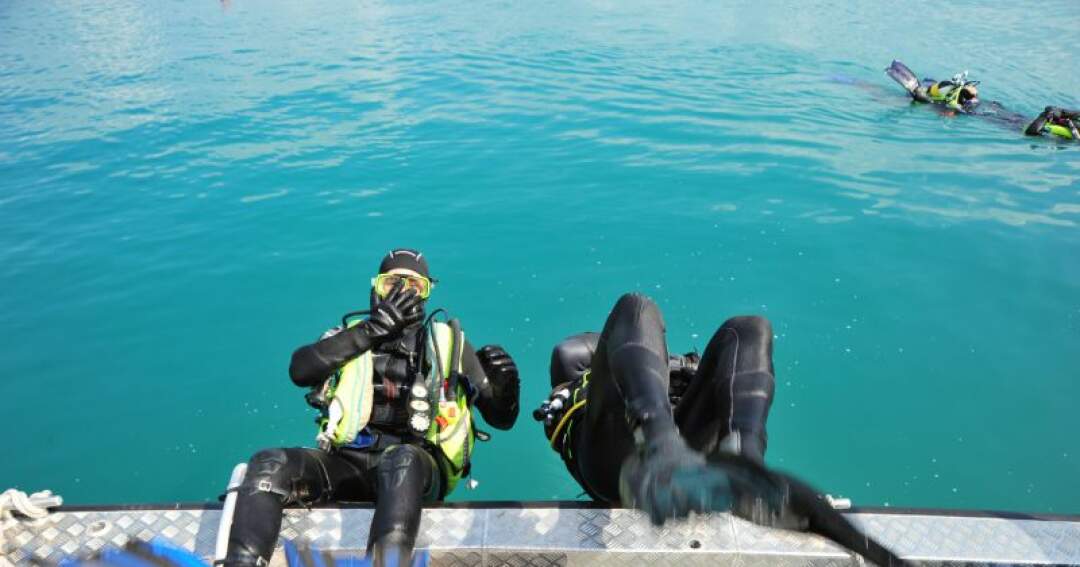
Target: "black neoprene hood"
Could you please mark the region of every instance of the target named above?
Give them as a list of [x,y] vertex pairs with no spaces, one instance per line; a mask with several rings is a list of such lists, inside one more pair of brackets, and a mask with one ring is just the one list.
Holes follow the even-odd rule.
[[382,260],[379,267],[379,273],[386,273],[394,269],[408,269],[430,279],[428,264],[422,253],[413,249],[401,248],[390,251]]

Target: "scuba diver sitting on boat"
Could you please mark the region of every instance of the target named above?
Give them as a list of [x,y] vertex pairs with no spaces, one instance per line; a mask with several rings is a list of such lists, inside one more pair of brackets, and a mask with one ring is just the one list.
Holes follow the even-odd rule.
[[1037,117],[1032,121],[1020,114],[1008,110],[995,100],[982,105],[977,88],[979,81],[968,80],[966,71],[944,81],[935,81],[931,79],[918,80],[915,74],[902,62],[895,60],[884,70],[893,79],[905,88],[915,101],[939,105],[949,111],[976,115],[994,120],[1012,128],[1023,129],[1025,134],[1031,136],[1040,136],[1044,134],[1072,140],[1080,140],[1080,134],[1077,130],[1076,123],[1080,118],[1080,112],[1049,106]]
[[566,338],[554,348],[551,361],[551,395],[532,416],[542,423],[551,447],[559,453],[572,476],[593,499],[609,505],[624,504],[646,511],[654,524],[703,512],[728,511],[764,526],[816,532],[882,565],[900,565],[904,562],[853,527],[813,489],[788,475],[767,469],[763,462],[767,443],[766,422],[774,394],[773,335],[769,321],[759,316],[736,316],[723,323],[711,338],[702,355],[669,356],[664,323],[658,306],[644,295],[623,294],[610,313],[601,333],[583,333]]
[[475,352],[455,319],[444,323],[425,316],[425,304],[433,288],[426,259],[415,250],[397,249],[385,256],[372,283],[369,312],[347,313],[340,326],[330,330],[318,341],[294,351],[289,371],[294,384],[312,388],[307,401],[322,410],[317,448],[285,448],[262,450],[252,457],[238,495],[225,565],[267,565],[279,535],[284,505],[338,501],[375,501],[375,509],[368,540],[368,552],[376,566],[409,565],[421,517],[421,503],[443,499],[468,474],[474,438],[487,438],[473,425],[473,405],[492,427],[510,429],[518,414],[519,377],[514,361],[500,346],[488,345]]

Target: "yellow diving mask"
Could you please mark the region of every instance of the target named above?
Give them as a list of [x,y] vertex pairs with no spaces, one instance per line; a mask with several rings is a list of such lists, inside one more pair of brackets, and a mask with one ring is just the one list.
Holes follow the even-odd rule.
[[381,273],[371,279],[371,283],[376,294],[381,298],[385,298],[399,281],[401,282],[404,289],[410,289],[422,299],[427,299],[430,295],[434,284],[432,280],[417,274],[389,273]]

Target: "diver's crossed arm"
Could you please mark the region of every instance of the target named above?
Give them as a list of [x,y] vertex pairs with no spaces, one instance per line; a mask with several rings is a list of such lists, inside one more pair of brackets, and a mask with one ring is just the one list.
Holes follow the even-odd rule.
[[372,347],[370,340],[360,327],[356,326],[345,330],[339,327],[327,331],[319,341],[300,347],[293,353],[289,369],[290,377],[296,386],[307,387],[318,386],[349,361]]
[[319,384],[350,360],[376,346],[401,335],[405,329],[423,319],[420,297],[410,290],[405,289],[399,281],[384,299],[373,306],[368,317],[359,324],[307,346],[301,348],[294,352],[290,366],[290,376],[296,385],[306,387],[315,386]]

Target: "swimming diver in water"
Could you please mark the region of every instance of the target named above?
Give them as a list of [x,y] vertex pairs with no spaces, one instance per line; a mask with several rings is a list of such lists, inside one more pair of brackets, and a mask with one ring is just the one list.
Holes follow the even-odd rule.
[[1076,125],[1080,120],[1080,110],[1069,110],[1051,106],[1047,106],[1041,114],[1025,128],[1025,135],[1039,136],[1045,133],[1051,135],[1076,141],[1080,141],[1080,131]]
[[566,338],[554,348],[551,361],[551,395],[532,416],[543,423],[551,447],[560,454],[572,476],[594,500],[611,505],[623,504],[646,511],[654,525],[695,513],[728,511],[763,526],[811,532],[828,538],[882,566],[905,565],[904,561],[854,527],[813,489],[793,477],[765,468],[766,422],[774,394],[773,335],[769,321],[759,316],[731,317],[718,328],[701,355],[669,356],[665,336],[665,326],[658,306],[646,296],[631,293],[622,296],[611,311],[601,333],[583,333]]
[[1075,122],[1080,120],[1080,113],[1049,106],[1037,117],[1032,121],[1021,114],[1009,111],[996,101],[981,103],[977,87],[980,82],[968,80],[966,71],[955,75],[950,79],[942,81],[930,79],[919,80],[914,73],[902,62],[895,60],[884,70],[889,76],[906,89],[914,101],[939,105],[948,111],[981,116],[1002,123],[1011,128],[1022,129],[1026,135],[1033,136],[1049,135],[1074,140],[1080,140]]
[[977,87],[980,81],[968,81],[966,71],[958,74],[951,79],[943,81],[935,81],[931,79],[918,80],[914,73],[902,62],[894,60],[889,67],[885,70],[888,75],[904,87],[915,101],[926,103],[938,104],[955,111],[967,113],[972,113],[980,102]]

